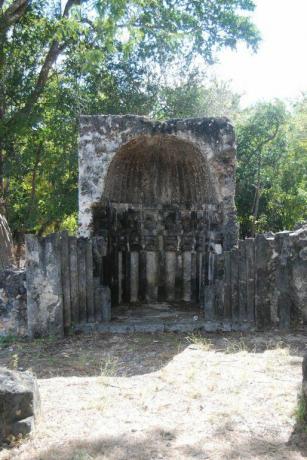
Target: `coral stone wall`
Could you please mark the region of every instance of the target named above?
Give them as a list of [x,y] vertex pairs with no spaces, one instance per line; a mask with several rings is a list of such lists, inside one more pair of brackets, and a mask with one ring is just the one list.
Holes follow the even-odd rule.
[[154,122],[142,117],[131,116],[81,117],[79,163],[79,209],[80,235],[102,235],[108,240],[108,251],[105,267],[106,282],[111,286],[113,303],[175,300],[180,301],[199,303],[205,268],[205,261],[208,257],[209,252],[233,247],[238,239],[234,201],[234,183],[235,149],[233,128],[226,119],[201,119],[173,120],[163,123]]
[[[234,173],[235,169],[235,141],[233,127],[226,118],[215,119],[211,118],[178,120],[171,120],[161,123],[152,121],[146,118],[130,115],[124,116],[82,116],[80,120],[79,165],[79,236],[90,236],[93,232],[93,207],[105,199],[121,203],[124,198],[130,204],[137,203],[156,204],[155,198],[164,203],[176,203],[185,201],[189,204],[207,205],[216,203],[220,205],[223,214],[222,227],[225,248],[230,248],[237,242],[237,227],[234,201],[235,187]],[[124,181],[127,175],[133,182],[128,184]],[[179,177],[185,175],[192,180],[187,181]],[[176,170],[169,174],[171,163]],[[194,187],[189,186],[194,180]],[[112,161],[116,155],[118,160]],[[139,192],[143,189],[143,197]],[[159,175],[155,172],[159,168]]]
[[27,302],[26,279],[26,273],[22,270],[4,270],[0,272],[0,336],[10,335],[27,335]]

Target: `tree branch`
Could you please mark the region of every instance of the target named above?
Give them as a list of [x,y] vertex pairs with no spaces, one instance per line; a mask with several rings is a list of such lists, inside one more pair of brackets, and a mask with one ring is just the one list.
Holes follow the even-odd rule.
[[81,4],[81,0],[68,0],[65,6],[63,14],[63,17],[68,17],[70,11],[73,6],[80,6]]
[[254,184],[255,190],[252,208],[253,221],[252,222],[252,235],[255,236],[256,230],[256,221],[258,217],[260,197],[262,192],[261,189],[261,177],[260,177],[262,165],[262,158],[261,154],[264,146],[275,139],[278,133],[281,124],[277,124],[275,128],[274,132],[264,140],[258,144],[254,151],[255,154],[258,155],[257,164],[257,178],[255,186]]
[[268,143],[274,140],[276,137],[278,133],[280,126],[280,124],[278,124],[275,128],[274,132],[263,141],[259,143],[257,147],[255,148],[254,153],[256,153],[260,150],[261,151],[264,146]]
[[[29,5],[29,0],[15,0],[0,16],[0,30],[2,33],[6,33],[6,32],[9,28],[11,26],[20,20]],[[3,3],[4,5],[4,0],[1,0],[0,6],[2,9]]]
[[[51,44],[41,68],[34,88],[32,92],[29,96],[27,101],[25,105],[17,115],[22,114],[30,114],[35,104],[38,100],[43,91],[48,79],[51,70],[58,57],[68,44],[66,43],[60,44],[58,40],[54,40]],[[63,17],[68,17],[70,11],[73,6],[81,4],[81,0],[68,0],[64,8]]]

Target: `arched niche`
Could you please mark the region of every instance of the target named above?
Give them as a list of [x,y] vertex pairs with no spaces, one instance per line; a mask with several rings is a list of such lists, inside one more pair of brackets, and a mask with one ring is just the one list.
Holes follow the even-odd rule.
[[124,203],[152,208],[162,205],[175,205],[187,209],[202,209],[203,204],[217,204],[216,196],[206,161],[197,147],[191,143],[179,139],[174,136],[160,135],[153,136],[139,136],[121,147],[112,160],[106,175],[103,198],[112,203]]

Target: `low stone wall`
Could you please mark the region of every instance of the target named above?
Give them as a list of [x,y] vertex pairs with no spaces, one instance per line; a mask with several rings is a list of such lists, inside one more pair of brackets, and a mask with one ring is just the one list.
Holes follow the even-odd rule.
[[[199,282],[202,297],[201,302],[204,312],[205,330],[287,329],[300,327],[307,324],[307,225],[295,231],[263,234],[239,242],[238,247],[225,252],[215,251],[215,245],[210,246],[207,258],[203,258],[202,278]],[[102,261],[106,251],[106,242],[102,239],[77,239],[63,233],[41,238],[30,235],[27,239],[27,271],[10,270],[0,271],[0,335],[28,335],[32,337],[53,335],[60,336],[80,325],[92,324],[110,321],[110,289],[102,283],[105,278]]]
[[260,330],[271,328],[295,328],[307,323],[307,225],[293,232],[286,231],[277,233],[260,234],[253,238],[239,241],[238,247],[220,254],[211,253],[208,262],[208,274],[204,287],[204,298],[203,303],[206,319],[210,321],[227,320],[234,325],[248,323]]
[[100,238],[87,239],[83,238],[69,237],[66,231],[49,235],[43,239],[33,235],[26,235],[26,263],[28,330],[29,337],[34,338],[49,336],[61,337],[73,330],[78,325],[105,321],[109,321],[111,309],[110,298],[110,289],[103,285],[103,275],[101,271],[100,263],[95,263],[98,253],[102,252],[98,258],[100,262],[104,249],[104,241]]
[[27,304],[26,281],[26,272],[23,270],[5,270],[0,272],[0,336],[15,335],[23,336],[27,334]]

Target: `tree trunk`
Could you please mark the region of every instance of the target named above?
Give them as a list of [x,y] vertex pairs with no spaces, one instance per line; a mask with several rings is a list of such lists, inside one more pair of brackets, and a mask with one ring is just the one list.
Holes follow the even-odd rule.
[[7,221],[5,217],[0,214],[0,269],[3,270],[14,266],[14,251],[13,240],[11,232]]

